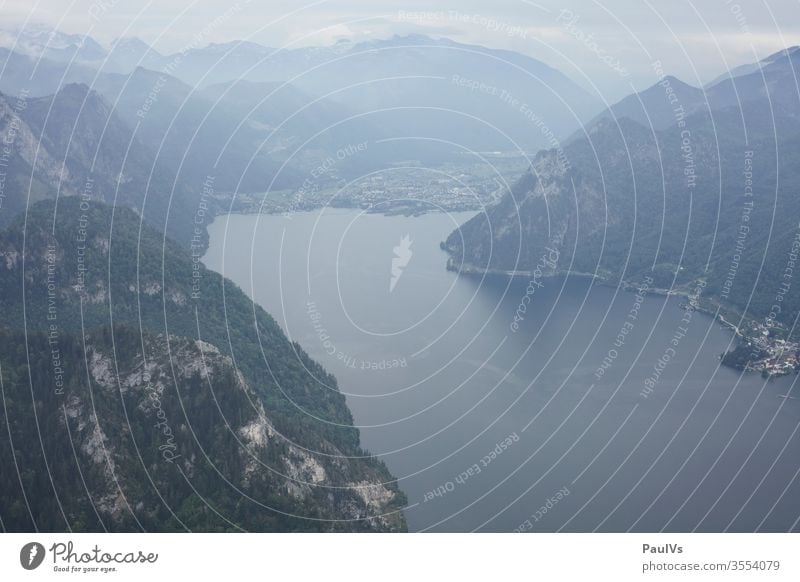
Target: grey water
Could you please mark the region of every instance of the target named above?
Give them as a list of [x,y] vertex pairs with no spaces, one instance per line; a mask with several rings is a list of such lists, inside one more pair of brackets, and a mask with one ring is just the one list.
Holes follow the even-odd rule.
[[679,299],[644,293],[644,297],[583,278],[548,279],[540,288],[523,279],[482,278],[449,272],[439,243],[471,214],[432,213],[416,217],[377,215],[357,210],[328,209],[288,215],[230,215],[218,217],[210,227],[210,245],[203,263],[233,280],[275,317],[288,335],[335,375],[361,432],[362,446],[385,461],[408,497],[407,520],[412,531],[797,531],[800,514],[800,394],[793,375],[771,380],[721,367],[719,356],[732,342],[732,334],[708,316],[683,310]]

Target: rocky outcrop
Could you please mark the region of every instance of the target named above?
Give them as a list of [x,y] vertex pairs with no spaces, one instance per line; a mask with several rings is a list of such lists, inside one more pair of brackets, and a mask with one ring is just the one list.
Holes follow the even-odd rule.
[[359,436],[335,379],[287,339],[274,320],[226,279],[195,264],[187,252],[141,224],[139,216],[123,208],[111,209],[96,203],[81,205],[74,199],[59,200],[57,221],[53,229],[54,204],[33,205],[25,221],[0,234],[0,310],[9,315],[0,331],[0,349],[6,405],[12,410],[9,427],[1,426],[0,443],[0,466],[20,465],[22,478],[0,474],[0,507],[11,507],[29,491],[37,491],[31,510],[2,516],[5,528],[15,530],[136,530],[371,531],[404,531],[403,496],[386,467],[359,447]]

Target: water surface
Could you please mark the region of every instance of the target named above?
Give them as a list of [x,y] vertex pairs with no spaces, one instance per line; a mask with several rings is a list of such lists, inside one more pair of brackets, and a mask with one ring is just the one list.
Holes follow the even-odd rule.
[[[363,446],[386,462],[408,497],[407,519],[412,530],[459,531],[627,531],[712,531],[797,530],[800,513],[800,400],[791,398],[795,375],[771,381],[720,367],[718,357],[729,345],[732,335],[708,317],[694,313],[687,327],[679,300],[647,294],[637,310],[636,295],[578,278],[551,279],[531,294],[528,282],[458,276],[445,268],[447,257],[438,244],[470,214],[433,213],[418,217],[384,216],[353,210],[325,210],[288,216],[223,215],[212,224],[205,264],[233,280],[277,319],[288,335],[335,375],[361,430]],[[675,342],[678,326],[689,331]],[[654,366],[669,357],[655,377]],[[614,344],[624,326],[628,332]],[[606,358],[604,374],[596,372]]]

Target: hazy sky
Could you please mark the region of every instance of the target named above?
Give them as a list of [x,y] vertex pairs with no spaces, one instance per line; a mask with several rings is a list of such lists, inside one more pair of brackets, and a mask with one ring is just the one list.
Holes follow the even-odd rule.
[[38,23],[74,33],[87,33],[104,43],[118,36],[137,36],[167,53],[187,46],[246,39],[273,47],[328,44],[343,38],[356,40],[415,32],[446,36],[458,41],[516,50],[553,65],[584,85],[596,84],[604,93],[623,93],[652,84],[657,79],[652,63],[660,59],[665,71],[697,86],[731,67],[753,61],[785,47],[800,43],[800,0],[661,0],[594,1],[590,0],[360,0],[319,0],[315,2],[280,0],[243,0],[228,2],[201,0],[162,0],[147,2],[128,0],[1,0],[4,26]]

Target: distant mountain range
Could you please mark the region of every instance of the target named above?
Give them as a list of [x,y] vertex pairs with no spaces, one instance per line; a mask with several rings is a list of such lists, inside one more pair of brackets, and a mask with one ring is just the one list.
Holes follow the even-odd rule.
[[[224,43],[162,55],[138,39],[120,39],[107,48],[88,38],[35,28],[0,33],[0,83],[6,127],[14,117],[11,102],[20,97],[38,111],[38,123],[33,123],[28,112],[20,111],[25,143],[37,146],[14,154],[9,174],[19,187],[5,193],[5,203],[0,210],[0,225],[7,224],[23,206],[40,198],[79,193],[91,175],[99,184],[93,197],[135,208],[151,223],[185,244],[191,236],[191,219],[202,202],[210,215],[223,208],[218,196],[236,193],[254,194],[301,187],[324,162],[356,144],[367,144],[357,156],[344,155],[329,178],[349,178],[404,162],[435,164],[462,158],[474,151],[537,151],[576,130],[599,109],[599,101],[555,69],[521,54],[415,35],[358,43],[341,42],[332,46],[277,50],[246,42]],[[58,133],[60,145],[47,137]]]
[[[63,82],[82,82],[93,88],[99,74],[115,73],[128,75],[140,67],[179,79],[187,85],[200,89],[215,85],[244,81],[252,83],[287,83],[305,93],[343,104],[351,111],[366,114],[373,123],[388,128],[393,135],[442,139],[476,149],[538,149],[547,145],[548,138],[519,124],[519,105],[508,105],[513,98],[525,103],[557,135],[567,135],[600,109],[600,102],[560,72],[532,58],[517,53],[417,35],[357,43],[341,42],[329,47],[275,49],[238,41],[198,48],[193,46],[174,54],[162,55],[138,39],[119,39],[107,51],[91,39],[55,33],[50,45],[44,32],[23,33],[16,45],[14,33],[5,33],[4,73],[0,76],[0,90],[13,95],[26,83],[32,96],[56,92]],[[255,93],[265,99],[270,93]]]
[[[651,276],[659,288],[690,294],[701,287],[700,304],[714,311],[718,306],[730,319],[743,314],[783,334],[793,327],[800,308],[800,284],[791,278],[800,232],[800,198],[797,191],[800,175],[800,51],[792,48],[767,58],[760,67],[738,69],[711,86],[699,90],[668,76],[644,92],[624,98],[571,137],[563,150],[543,150],[533,160],[531,169],[501,200],[451,234],[444,245],[452,253],[451,268],[467,272],[517,273],[528,276],[538,268],[538,275],[573,272],[591,274],[611,283],[637,283]],[[554,248],[559,257],[557,264],[541,262]]]
[[793,65],[800,56],[800,47],[792,47],[769,56],[758,63],[740,66],[721,76],[704,88],[691,86],[673,76],[666,76],[657,84],[644,91],[626,97],[602,113],[597,117],[620,118],[626,117],[643,125],[658,130],[668,128],[676,123],[675,107],[680,106],[684,115],[709,111],[721,111],[729,107],[740,107],[748,110],[753,102],[764,103],[767,98],[774,106],[793,105],[796,94],[791,91],[792,85],[800,83],[796,78],[796,70]]

